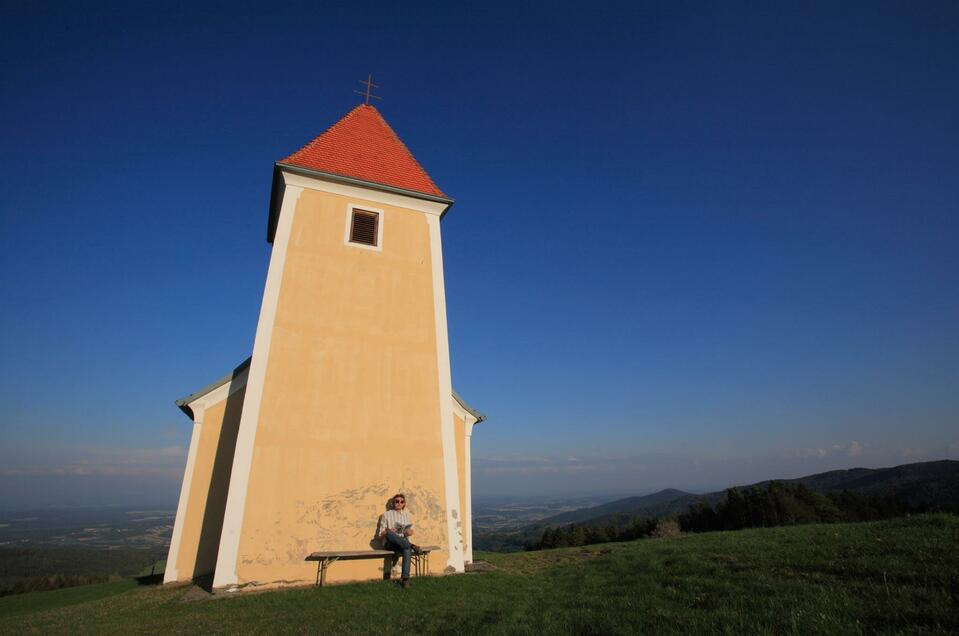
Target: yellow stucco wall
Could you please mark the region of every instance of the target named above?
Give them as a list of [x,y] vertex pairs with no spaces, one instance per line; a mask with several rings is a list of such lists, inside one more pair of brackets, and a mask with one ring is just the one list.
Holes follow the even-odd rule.
[[203,416],[189,492],[179,551],[176,560],[179,581],[188,581],[197,576],[212,574],[215,566],[237,434],[245,391],[243,387],[225,399],[206,407]]
[[[441,571],[447,559],[446,506],[429,230],[424,213],[369,202],[368,207],[384,210],[382,252],[344,245],[348,203],[363,207],[364,201],[305,189],[297,202],[274,323],[253,452],[236,567],[238,583],[274,584],[315,580],[316,564],[303,560],[311,551],[370,549],[378,518],[390,497],[399,490],[406,493],[416,529],[415,542],[444,546],[431,558],[433,571]],[[328,581],[382,577],[381,561],[338,562],[329,569]]]

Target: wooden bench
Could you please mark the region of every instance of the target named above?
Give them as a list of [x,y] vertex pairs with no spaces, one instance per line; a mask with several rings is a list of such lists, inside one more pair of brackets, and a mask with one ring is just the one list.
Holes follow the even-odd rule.
[[[315,552],[309,555],[305,560],[318,562],[316,585],[322,587],[325,583],[326,573],[331,563],[340,560],[357,560],[381,558],[383,559],[395,557],[401,553],[390,550],[375,549],[373,550],[345,551],[327,551]],[[429,557],[431,552],[439,549],[439,546],[420,546],[419,550],[412,552],[411,567],[411,573],[416,576],[429,575]],[[384,579],[389,579],[391,575],[392,560],[389,567],[384,566]]]

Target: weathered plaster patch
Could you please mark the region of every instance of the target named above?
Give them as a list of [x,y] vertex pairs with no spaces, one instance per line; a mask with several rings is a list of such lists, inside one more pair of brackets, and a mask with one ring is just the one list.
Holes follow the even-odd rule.
[[416,474],[408,474],[400,485],[378,482],[325,495],[312,502],[301,499],[296,500],[292,508],[275,511],[269,523],[251,532],[249,544],[261,546],[256,553],[242,553],[240,561],[245,566],[275,566],[282,564],[297,568],[303,566],[305,557],[312,552],[320,550],[352,550],[382,547],[376,531],[381,515],[386,511],[395,492],[405,492],[413,520],[417,543],[438,545],[446,549],[446,515],[438,492],[424,486]]

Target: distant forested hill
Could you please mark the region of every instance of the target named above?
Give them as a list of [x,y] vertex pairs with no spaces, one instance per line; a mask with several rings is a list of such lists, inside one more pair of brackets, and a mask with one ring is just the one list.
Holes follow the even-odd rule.
[[[798,478],[777,481],[801,484],[814,491],[824,492],[848,490],[856,494],[890,496],[901,499],[914,506],[923,506],[931,510],[959,511],[959,461],[943,460],[909,464],[889,468],[871,469],[861,468],[831,471]],[[690,505],[700,502],[714,504],[721,500],[725,491],[697,495],[673,489],[667,489],[650,495],[625,498],[597,506],[565,513],[547,518],[536,524],[537,528],[573,523],[596,524],[632,517],[670,517],[685,511]],[[745,486],[765,488],[771,480]]]
[[[857,494],[891,496],[901,499],[915,506],[924,506],[934,510],[959,511],[959,461],[942,460],[938,461],[907,464],[889,468],[872,469],[858,468],[825,472],[792,480],[781,480],[793,483],[801,483],[811,490],[823,492],[848,490]],[[764,487],[770,482],[766,481],[755,485]]]

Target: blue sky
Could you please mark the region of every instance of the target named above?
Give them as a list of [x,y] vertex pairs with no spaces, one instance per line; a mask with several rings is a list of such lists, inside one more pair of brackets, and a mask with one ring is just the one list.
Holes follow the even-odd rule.
[[2,293],[0,320],[0,508],[26,504],[162,503],[176,501],[191,425],[171,402],[221,376],[250,353],[269,254],[265,236],[272,163],[312,138],[357,104],[358,80],[372,72],[384,101],[376,104],[442,189],[457,200],[443,227],[454,386],[490,419],[473,435],[474,494],[643,493],[664,487],[703,489],[855,466],[878,466],[959,456],[959,9],[955,3],[667,3],[324,6],[303,4],[4,5],[0,22],[0,185]]

